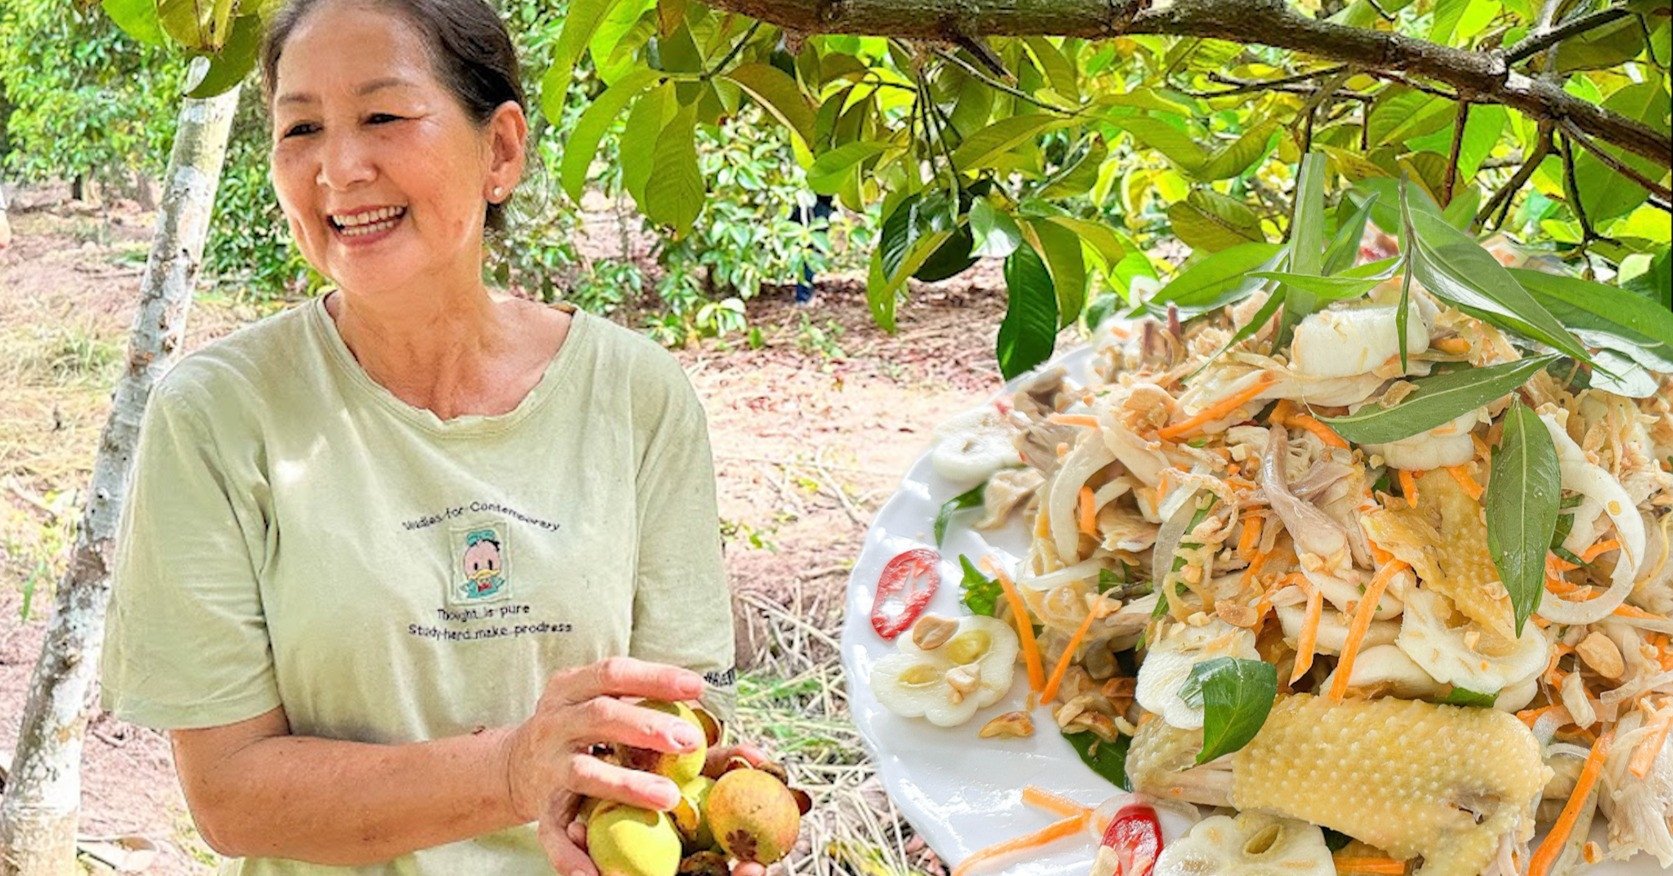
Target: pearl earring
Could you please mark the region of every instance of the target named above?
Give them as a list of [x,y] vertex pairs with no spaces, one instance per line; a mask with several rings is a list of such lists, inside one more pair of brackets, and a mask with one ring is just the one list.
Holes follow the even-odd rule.
[[493,190],[493,196],[497,198],[501,195],[503,190],[502,187],[496,186]]

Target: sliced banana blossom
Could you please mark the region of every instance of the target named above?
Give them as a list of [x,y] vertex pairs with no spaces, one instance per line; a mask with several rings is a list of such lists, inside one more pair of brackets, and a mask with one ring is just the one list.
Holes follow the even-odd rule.
[[1154,871],[1155,876],[1327,876],[1337,873],[1332,856],[1319,827],[1299,821],[1245,811],[1234,818],[1222,815],[1210,817],[1196,825],[1189,834],[1164,848]]
[[1343,528],[1317,507],[1294,496],[1287,485],[1285,469],[1289,448],[1286,430],[1275,423],[1271,428],[1260,470],[1260,483],[1273,509],[1301,549],[1340,564],[1349,556],[1347,533]]
[[1139,670],[1135,698],[1144,709],[1159,715],[1171,726],[1183,729],[1203,727],[1204,715],[1202,706],[1191,706],[1179,695],[1196,663],[1220,657],[1230,657],[1254,660],[1259,658],[1255,634],[1250,630],[1234,626],[1215,617],[1200,627],[1180,623],[1163,632],[1151,646]]
[[1460,628],[1447,625],[1453,613],[1451,603],[1440,595],[1414,588],[1407,593],[1397,644],[1402,651],[1438,681],[1478,692],[1496,692],[1524,682],[1544,670],[1550,651],[1550,642],[1536,624],[1526,624],[1522,636],[1500,653],[1485,653],[1482,646],[1497,639],[1470,624]]
[[881,705],[906,719],[921,717],[940,727],[958,726],[970,720],[977,711],[998,701],[1010,690],[1019,647],[1016,632],[1005,622],[984,615],[959,618],[959,628],[942,645],[928,650],[920,649],[908,636],[897,640],[898,652],[881,659],[873,667],[869,684]]
[[1607,617],[1626,600],[1633,590],[1636,572],[1645,553],[1646,539],[1643,520],[1619,481],[1599,466],[1589,461],[1581,448],[1569,435],[1554,413],[1541,413],[1540,418],[1550,433],[1556,448],[1563,488],[1581,493],[1582,502],[1575,512],[1573,527],[1564,545],[1571,551],[1584,551],[1597,536],[1595,522],[1599,514],[1606,515],[1614,525],[1621,555],[1616,563],[1609,587],[1601,594],[1586,601],[1571,601],[1549,592],[1543,595],[1537,614],[1559,624],[1573,625],[1594,623]]
[[973,526],[980,530],[989,530],[1001,527],[1014,511],[1029,499],[1045,480],[1038,470],[1030,468],[1000,470],[989,478],[983,493],[984,517]]
[[937,442],[931,452],[932,466],[939,475],[955,483],[970,484],[982,482],[1002,469],[1020,462],[1013,440],[1014,431],[991,405],[984,405],[948,419],[936,428]]

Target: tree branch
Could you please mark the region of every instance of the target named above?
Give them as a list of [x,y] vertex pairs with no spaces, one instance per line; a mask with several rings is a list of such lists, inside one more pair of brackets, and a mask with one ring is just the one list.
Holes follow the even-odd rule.
[[1625,7],[1612,7],[1586,15],[1579,16],[1555,28],[1531,34],[1515,45],[1504,54],[1506,64],[1514,64],[1548,47],[1568,38],[1602,26],[1631,14]]
[[1535,149],[1512,178],[1482,209],[1475,219],[1475,224],[1478,228],[1485,227],[1496,210],[1502,214],[1496,226],[1501,228],[1517,192],[1525,185],[1553,149],[1552,136],[1553,126],[1549,123],[1541,123],[1537,131]]
[[1562,124],[1562,129],[1566,137],[1578,142],[1589,151],[1602,163],[1664,201],[1673,200],[1673,190],[1650,179],[1606,151],[1566,120]]
[[1656,161],[1673,151],[1673,139],[1639,122],[1566,93],[1555,83],[1538,81],[1510,70],[1502,55],[1447,47],[1393,33],[1358,28],[1305,17],[1280,0],[1177,0],[1164,8],[1150,9],[1150,0],[802,0],[711,0],[711,5],[800,32],[861,34],[947,41],[976,36],[1052,35],[1098,39],[1133,34],[1156,34],[1212,38],[1278,47],[1375,71],[1397,71],[1449,85],[1474,102],[1506,105],[1538,120],[1569,120],[1586,135]]

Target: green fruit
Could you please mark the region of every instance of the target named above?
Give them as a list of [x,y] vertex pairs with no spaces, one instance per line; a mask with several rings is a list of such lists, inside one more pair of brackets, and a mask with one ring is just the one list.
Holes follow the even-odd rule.
[[599,808],[587,825],[588,852],[601,876],[675,876],[681,861],[681,840],[677,830],[665,814],[623,805],[610,805]]
[[693,853],[718,848],[706,817],[707,801],[715,782],[704,776],[698,776],[680,787],[681,799],[670,815],[685,841],[687,851]]
[[689,754],[673,754],[621,745],[615,747],[623,766],[664,776],[682,786],[700,775],[707,758],[707,728],[687,704],[650,700],[639,703],[641,707],[678,716],[696,729],[699,739],[698,747]]
[[795,843],[800,827],[800,813],[795,798],[786,786],[767,772],[754,769],[738,769],[725,774],[716,782],[709,795],[705,812],[713,834],[727,853],[738,860],[770,864],[783,858]]

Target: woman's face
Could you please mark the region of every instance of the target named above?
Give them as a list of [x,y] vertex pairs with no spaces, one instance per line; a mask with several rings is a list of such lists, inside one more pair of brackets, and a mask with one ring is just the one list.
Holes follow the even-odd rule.
[[508,193],[521,170],[524,118],[516,103],[502,104],[484,130],[477,126],[436,76],[421,36],[402,18],[368,3],[326,3],[302,20],[288,38],[275,72],[273,182],[291,230],[308,262],[346,289],[364,293],[409,288],[421,281],[455,282],[480,278],[484,207],[497,185]]

